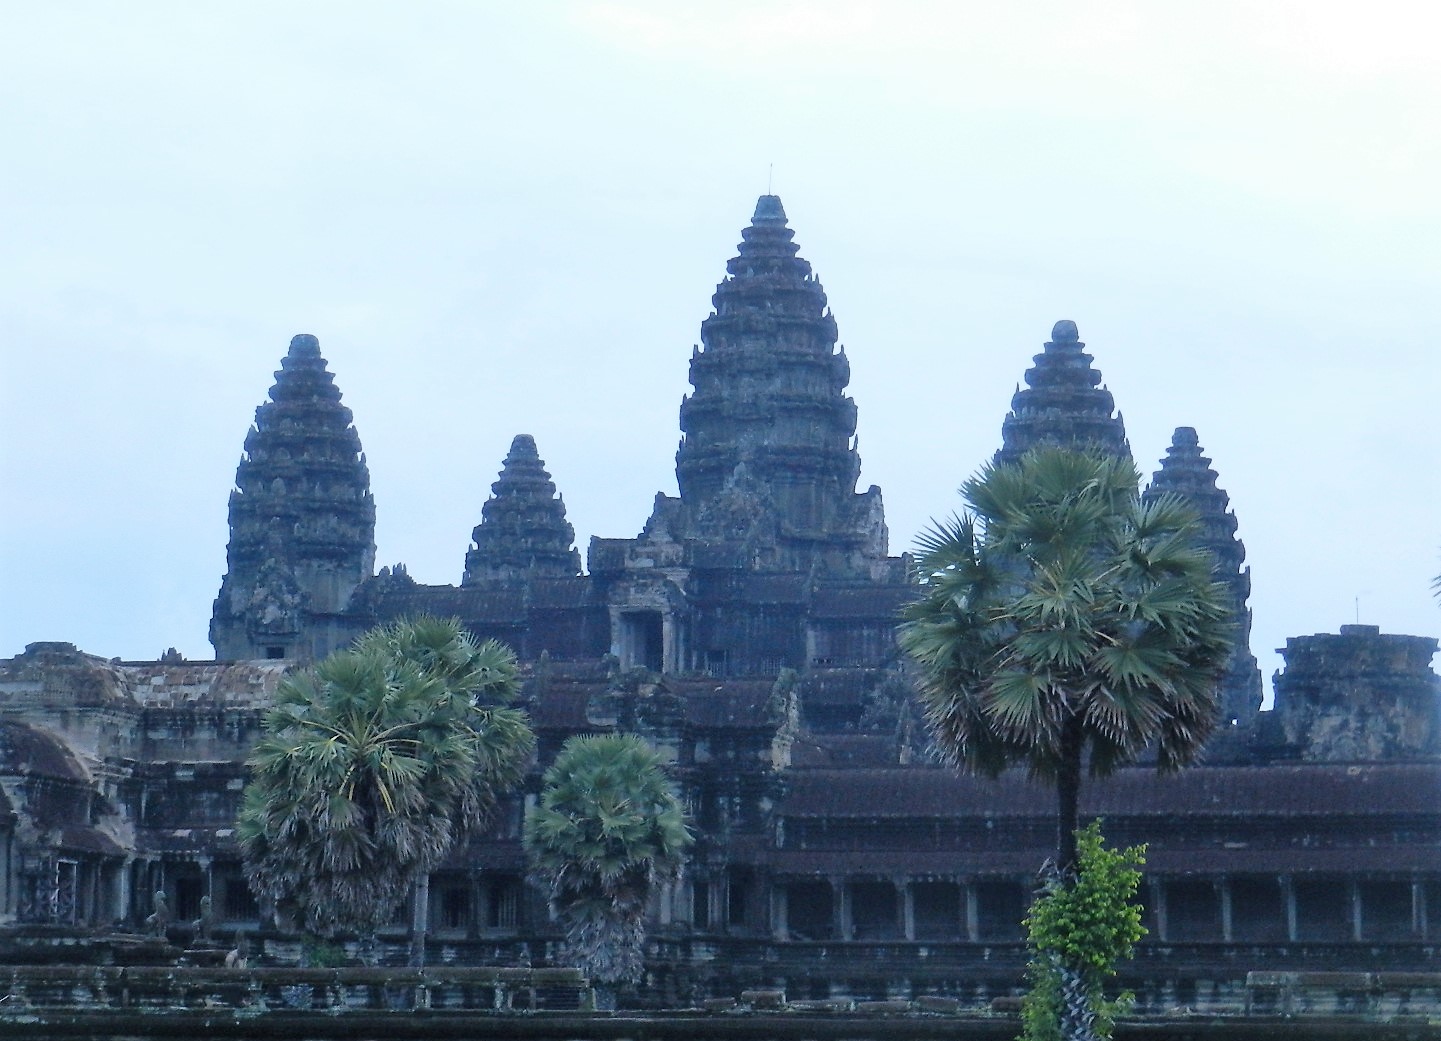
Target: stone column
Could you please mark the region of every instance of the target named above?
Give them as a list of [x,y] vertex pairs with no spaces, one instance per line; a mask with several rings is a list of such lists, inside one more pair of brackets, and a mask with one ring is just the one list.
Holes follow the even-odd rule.
[[1287,936],[1288,942],[1296,942],[1298,937],[1298,918],[1294,884],[1293,878],[1287,874],[1280,877],[1280,882],[1285,910]]
[[1163,942],[1168,940],[1167,908],[1165,883],[1163,879],[1153,875],[1148,881],[1152,905],[1152,913],[1156,931],[1156,940]]
[[1225,943],[1233,943],[1233,897],[1231,879],[1227,876],[1222,876],[1216,883],[1220,901],[1220,908],[1222,939]]
[[831,881],[836,919],[836,935],[839,940],[850,941],[854,939],[854,932],[851,895],[851,890],[847,880],[843,878],[832,878]]
[[907,941],[913,941],[916,937],[914,895],[908,878],[904,876],[898,876],[892,880],[897,892],[897,906],[899,930],[900,935]]
[[679,667],[679,652],[675,622],[672,613],[665,610],[662,614],[662,651],[661,656],[662,672],[673,674],[681,671]]
[[712,931],[723,932],[726,926],[728,917],[726,908],[727,894],[726,880],[724,874],[720,873],[718,878],[714,873],[708,882],[708,926]]
[[974,880],[968,880],[962,884],[963,894],[963,934],[969,942],[975,943],[980,941],[978,894]]
[[1363,938],[1364,928],[1363,911],[1359,881],[1352,878],[1348,886],[1351,911],[1352,939],[1356,942],[1361,942]]
[[1425,884],[1418,878],[1412,881],[1412,907],[1413,931],[1417,937],[1424,941],[1429,938],[1428,920],[1428,913]]
[[133,856],[126,856],[122,862],[116,874],[115,885],[113,916],[116,920],[127,922],[131,921],[133,917],[132,896],[132,876],[134,861]]
[[474,870],[468,873],[470,913],[467,925],[467,937],[473,940],[478,939],[482,931],[488,924],[489,903],[481,872]]
[[788,919],[788,888],[784,882],[772,879],[769,888],[770,894],[771,928],[772,936],[776,942],[785,942],[789,940]]

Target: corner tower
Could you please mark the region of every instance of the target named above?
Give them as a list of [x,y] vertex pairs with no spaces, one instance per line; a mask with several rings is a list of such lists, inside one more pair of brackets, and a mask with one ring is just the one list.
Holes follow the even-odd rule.
[[574,529],[567,520],[565,509],[531,435],[525,434],[515,436],[489,498],[482,507],[482,520],[472,533],[473,545],[466,555],[462,586],[488,581],[533,577],[576,577],[581,571],[580,557],[574,546]]
[[1258,664],[1250,648],[1252,616],[1247,603],[1251,590],[1250,568],[1245,565],[1245,545],[1237,536],[1238,523],[1227,493],[1217,485],[1218,475],[1211,467],[1211,459],[1203,455],[1195,428],[1181,426],[1175,430],[1170,446],[1143,497],[1150,499],[1169,492],[1187,501],[1200,517],[1202,528],[1202,543],[1216,559],[1215,580],[1224,586],[1235,626],[1234,646],[1222,683],[1222,723],[1249,726],[1259,711],[1263,700],[1262,681]]
[[1122,415],[1116,411],[1112,394],[1101,383],[1101,373],[1092,366],[1093,357],[1086,353],[1074,321],[1060,320],[1054,325],[1050,339],[1024,376],[1027,387],[1014,393],[1011,410],[1003,422],[1003,446],[994,457],[997,463],[1013,463],[1032,448],[1042,444],[1069,447],[1093,447],[1110,454],[1130,456]]
[[246,440],[230,499],[227,568],[213,611],[210,633],[217,659],[321,658],[355,635],[346,611],[353,590],[373,573],[375,509],[360,440],[314,336],[305,334],[294,336],[266,402],[260,405]]

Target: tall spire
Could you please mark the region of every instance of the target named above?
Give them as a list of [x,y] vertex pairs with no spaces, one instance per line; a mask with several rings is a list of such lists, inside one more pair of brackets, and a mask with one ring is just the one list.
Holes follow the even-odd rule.
[[1041,444],[1076,447],[1091,447],[1117,455],[1131,455],[1121,416],[1115,412],[1113,395],[1101,385],[1101,374],[1092,367],[1092,356],[1086,353],[1075,323],[1067,319],[1056,323],[1042,353],[1033,357],[1034,366],[1025,373],[1027,388],[1016,391],[1010,412],[1003,421],[1003,447],[996,454],[997,463],[1015,462],[1030,449]]
[[227,550],[227,571],[214,606],[210,637],[219,659],[324,656],[340,641],[334,618],[344,612],[352,591],[373,572],[375,509],[360,440],[314,335],[295,335],[265,402],[257,408],[255,422],[246,438],[229,503],[230,538]]
[[1215,579],[1226,588],[1235,624],[1235,645],[1222,687],[1223,720],[1248,725],[1259,710],[1262,702],[1262,681],[1257,661],[1250,649],[1251,613],[1247,605],[1251,587],[1250,570],[1245,564],[1245,546],[1237,536],[1238,523],[1227,493],[1217,485],[1218,475],[1200,447],[1196,430],[1188,426],[1175,429],[1170,446],[1143,497],[1149,500],[1168,493],[1184,499],[1201,517],[1203,543],[1216,559]]
[[566,519],[566,511],[531,435],[524,434],[514,437],[489,499],[482,506],[482,522],[473,530],[473,545],[466,555],[463,586],[490,580],[536,576],[563,577],[578,575],[581,569],[580,557],[574,546],[574,529]]
[[689,370],[694,393],[683,401],[679,417],[684,437],[676,457],[680,497],[696,533],[710,537],[739,537],[737,526],[764,522],[779,539],[856,541],[861,526],[873,529],[865,554],[885,556],[884,535],[875,529],[873,504],[860,507],[855,489],[861,463],[851,439],[856,430],[856,406],[844,393],[851,373],[843,350],[836,350],[837,330],[822,286],[798,251],[779,196],[761,195],[753,216],[713,298],[715,310],[701,325],[702,346],[693,353]]

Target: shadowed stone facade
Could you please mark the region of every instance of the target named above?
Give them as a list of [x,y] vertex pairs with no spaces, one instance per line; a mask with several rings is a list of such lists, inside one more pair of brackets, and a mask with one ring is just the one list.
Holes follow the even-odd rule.
[[[645,1002],[670,1005],[756,986],[785,987],[792,998],[950,996],[980,1000],[1021,986],[1021,914],[1054,837],[1053,795],[1016,772],[988,782],[936,766],[893,638],[898,608],[912,596],[905,557],[890,557],[879,488],[857,491],[856,405],[845,394],[850,372],[822,286],[798,252],[778,197],[763,195],[702,325],[681,410],[676,496],[661,494],[636,538],[593,538],[583,572],[563,503],[529,434],[514,438],[472,536],[459,585],[420,584],[401,565],[373,571],[374,508],[359,439],[313,336],[296,336],[248,437],[230,503],[229,565],[211,621],[218,662],[107,662],[64,644],[35,644],[0,665],[0,955],[17,960],[45,936],[141,932],[162,890],[182,925],[210,895],[221,936],[248,931],[262,960],[286,949],[245,888],[232,829],[250,752],[278,678],[381,621],[423,611],[460,617],[477,636],[505,639],[524,661],[524,701],[539,736],[536,769],[487,834],[476,837],[431,878],[427,923],[434,959],[463,964],[545,963],[558,936],[539,894],[527,885],[519,834],[524,804],[563,741],[574,733],[639,732],[669,759],[699,835],[683,877],[654,901]],[[1260,680],[1247,643],[1249,579],[1235,515],[1192,429],[1179,428],[1147,494],[1178,493],[1196,506],[1238,615],[1237,649],[1225,691],[1227,726],[1203,766],[1166,779],[1141,766],[1083,787],[1082,813],[1103,816],[1112,841],[1150,843],[1145,892],[1150,934],[1125,978],[1151,1001],[1193,1005],[1242,987],[1247,970],[1441,967],[1441,697],[1429,662],[1437,641],[1358,627],[1289,641],[1272,711],[1260,711]],[[1089,444],[1129,455],[1123,423],[1072,322],[1058,322],[1002,424],[1002,462],[1039,443]],[[404,959],[405,928],[395,926],[387,956]]]

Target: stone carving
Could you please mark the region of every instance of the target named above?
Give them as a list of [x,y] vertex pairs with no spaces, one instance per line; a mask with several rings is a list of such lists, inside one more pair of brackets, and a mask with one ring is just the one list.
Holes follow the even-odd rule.
[[145,920],[145,924],[152,934],[164,938],[172,919],[166,895],[163,890],[155,890],[152,899],[152,912]]
[[192,933],[196,941],[207,943],[211,940],[215,921],[211,898],[207,895],[201,897],[199,907],[199,916],[191,922]]

